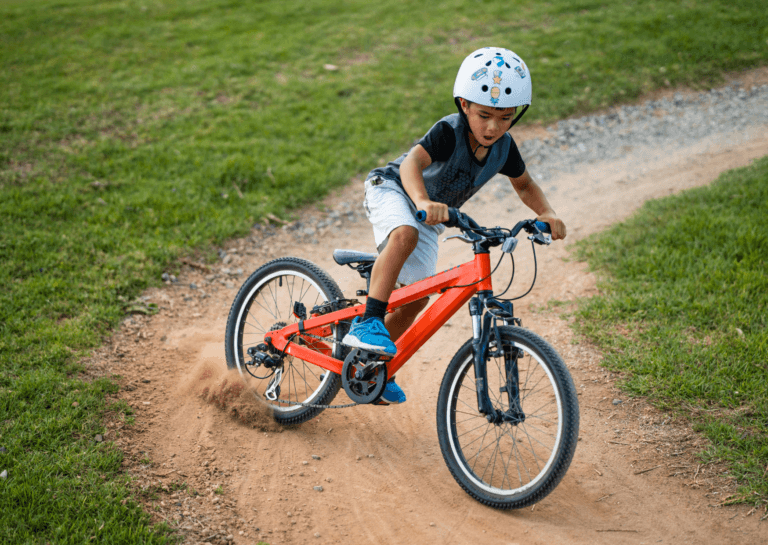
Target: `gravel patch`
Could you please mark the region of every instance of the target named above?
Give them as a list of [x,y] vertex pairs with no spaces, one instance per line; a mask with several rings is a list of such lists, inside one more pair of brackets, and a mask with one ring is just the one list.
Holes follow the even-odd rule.
[[667,151],[693,144],[713,133],[726,133],[768,123],[768,84],[747,89],[735,83],[725,87],[688,95],[677,93],[670,99],[651,100],[638,105],[621,106],[601,115],[592,115],[561,121],[549,129],[552,137],[545,139],[533,139],[520,143],[519,148],[534,179],[545,184],[558,173],[572,172],[579,166],[590,163],[620,159],[630,148],[645,147]]

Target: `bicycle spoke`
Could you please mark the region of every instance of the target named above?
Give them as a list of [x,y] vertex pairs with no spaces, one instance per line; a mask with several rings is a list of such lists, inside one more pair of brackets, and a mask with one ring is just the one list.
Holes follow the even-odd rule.
[[[485,441],[485,439],[489,430],[489,428],[487,428],[484,434],[480,437],[467,444],[466,447],[467,447],[479,439],[481,440],[480,448],[477,452],[474,457],[475,462],[474,463],[477,463],[477,460],[480,454],[484,449],[483,445]],[[472,470],[474,471],[474,465],[473,463]]]
[[538,457],[536,454],[536,450],[531,442],[531,439],[540,445],[547,450],[551,450],[552,447],[546,445],[540,441],[536,437],[532,437],[530,433],[529,433],[524,429],[520,432],[523,433],[528,441],[529,447],[530,445],[530,450],[537,462],[538,467]]
[[480,413],[476,411],[471,413],[463,411],[455,410],[454,412],[457,414],[463,414],[472,416],[476,418],[483,418],[484,420],[484,416]]
[[515,452],[515,457],[517,461],[518,461],[516,465],[519,479],[521,486],[523,485],[523,477],[520,471],[521,466],[525,473],[527,478],[526,482],[530,482],[532,479],[524,460],[522,459],[522,455],[518,446],[517,441],[513,440],[513,444]]
[[[276,287],[274,287],[272,282],[267,284],[268,290],[274,304],[274,308],[277,313],[276,319],[281,320],[282,316],[280,312],[279,305],[277,300]],[[278,277],[279,280],[283,277]]]
[[483,418],[484,422],[472,429],[468,430],[461,434],[457,436],[457,439],[459,439],[465,435],[474,431],[484,426],[485,425],[486,426],[490,424],[484,419]]
[[[549,400],[546,401],[544,401],[542,405],[540,405],[537,409],[530,411],[529,410],[530,414],[535,415],[537,414],[545,407],[553,404],[553,401]],[[526,411],[526,414],[528,414],[528,411]],[[550,413],[544,413],[547,414],[552,414]]]
[[257,299],[253,299],[255,300],[253,302],[263,309],[269,314],[276,320],[279,320],[278,316],[274,313]]
[[496,439],[495,447],[489,459],[488,463],[485,468],[482,475],[480,476],[481,480],[485,480],[485,475],[489,467],[491,467],[491,477],[489,481],[485,481],[492,485],[492,481],[493,483],[494,464],[497,452],[498,452],[498,433],[494,426],[494,434],[496,435]]
[[464,405],[471,410],[476,410],[476,408],[463,401],[462,399],[458,399],[458,401],[462,403]]
[[296,379],[297,371],[295,367],[296,366],[291,365],[291,375],[293,380],[293,384],[295,396],[295,400],[298,401],[301,399],[298,392],[298,387]]
[[286,286],[288,291],[289,297],[289,303],[291,311],[293,311],[294,305],[294,295],[295,281],[296,277],[295,276],[291,278],[290,285],[288,281],[286,281]]

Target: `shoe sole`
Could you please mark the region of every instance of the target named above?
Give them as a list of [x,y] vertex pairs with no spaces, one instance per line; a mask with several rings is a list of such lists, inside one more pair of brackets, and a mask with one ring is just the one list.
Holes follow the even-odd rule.
[[390,356],[394,356],[397,352],[388,352],[380,347],[368,344],[361,341],[357,338],[349,335],[345,335],[341,342],[345,345],[350,347],[357,348],[371,352],[381,355]]

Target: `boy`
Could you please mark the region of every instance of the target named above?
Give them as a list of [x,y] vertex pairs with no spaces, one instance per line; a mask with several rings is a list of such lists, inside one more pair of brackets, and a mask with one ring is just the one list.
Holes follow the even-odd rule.
[[[397,283],[406,286],[436,273],[438,235],[445,231],[442,222],[449,220],[448,208],[461,206],[498,172],[508,176],[520,199],[537,214],[537,219],[550,224],[553,240],[566,238],[565,226],[552,209],[540,188],[531,178],[512,138],[507,132],[520,118],[531,104],[532,90],[529,71],[519,56],[504,48],[483,48],[469,55],[462,63],[455,82],[453,94],[459,113],[442,118],[409,152],[382,168],[373,169],[365,183],[365,209],[373,228],[379,256],[373,267],[365,314],[361,320],[356,319],[342,343],[392,357],[397,352],[394,343],[428,304],[427,298],[408,304],[387,315],[388,300]],[[392,377],[388,382],[382,400],[386,403],[402,403],[407,398]],[[424,223],[417,222],[414,215],[420,209],[428,214]]]

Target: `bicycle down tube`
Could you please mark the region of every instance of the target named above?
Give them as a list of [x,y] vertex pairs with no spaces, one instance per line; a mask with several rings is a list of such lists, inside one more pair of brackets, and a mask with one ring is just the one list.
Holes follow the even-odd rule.
[[[423,344],[455,314],[477,291],[492,291],[490,260],[490,253],[478,253],[472,262],[468,262],[394,291],[389,301],[388,310],[393,310],[406,304],[440,292],[445,288],[461,286],[443,291],[438,298],[403,334],[395,343],[397,350],[397,355],[387,362],[388,376],[393,376]],[[291,341],[292,339],[341,321],[363,315],[366,305],[362,304],[313,318],[309,318],[281,329],[268,332],[265,338],[275,349],[338,374],[342,373],[343,362],[327,355],[330,351],[330,347],[322,352],[309,349]],[[316,340],[309,343],[316,347],[320,344]]]

